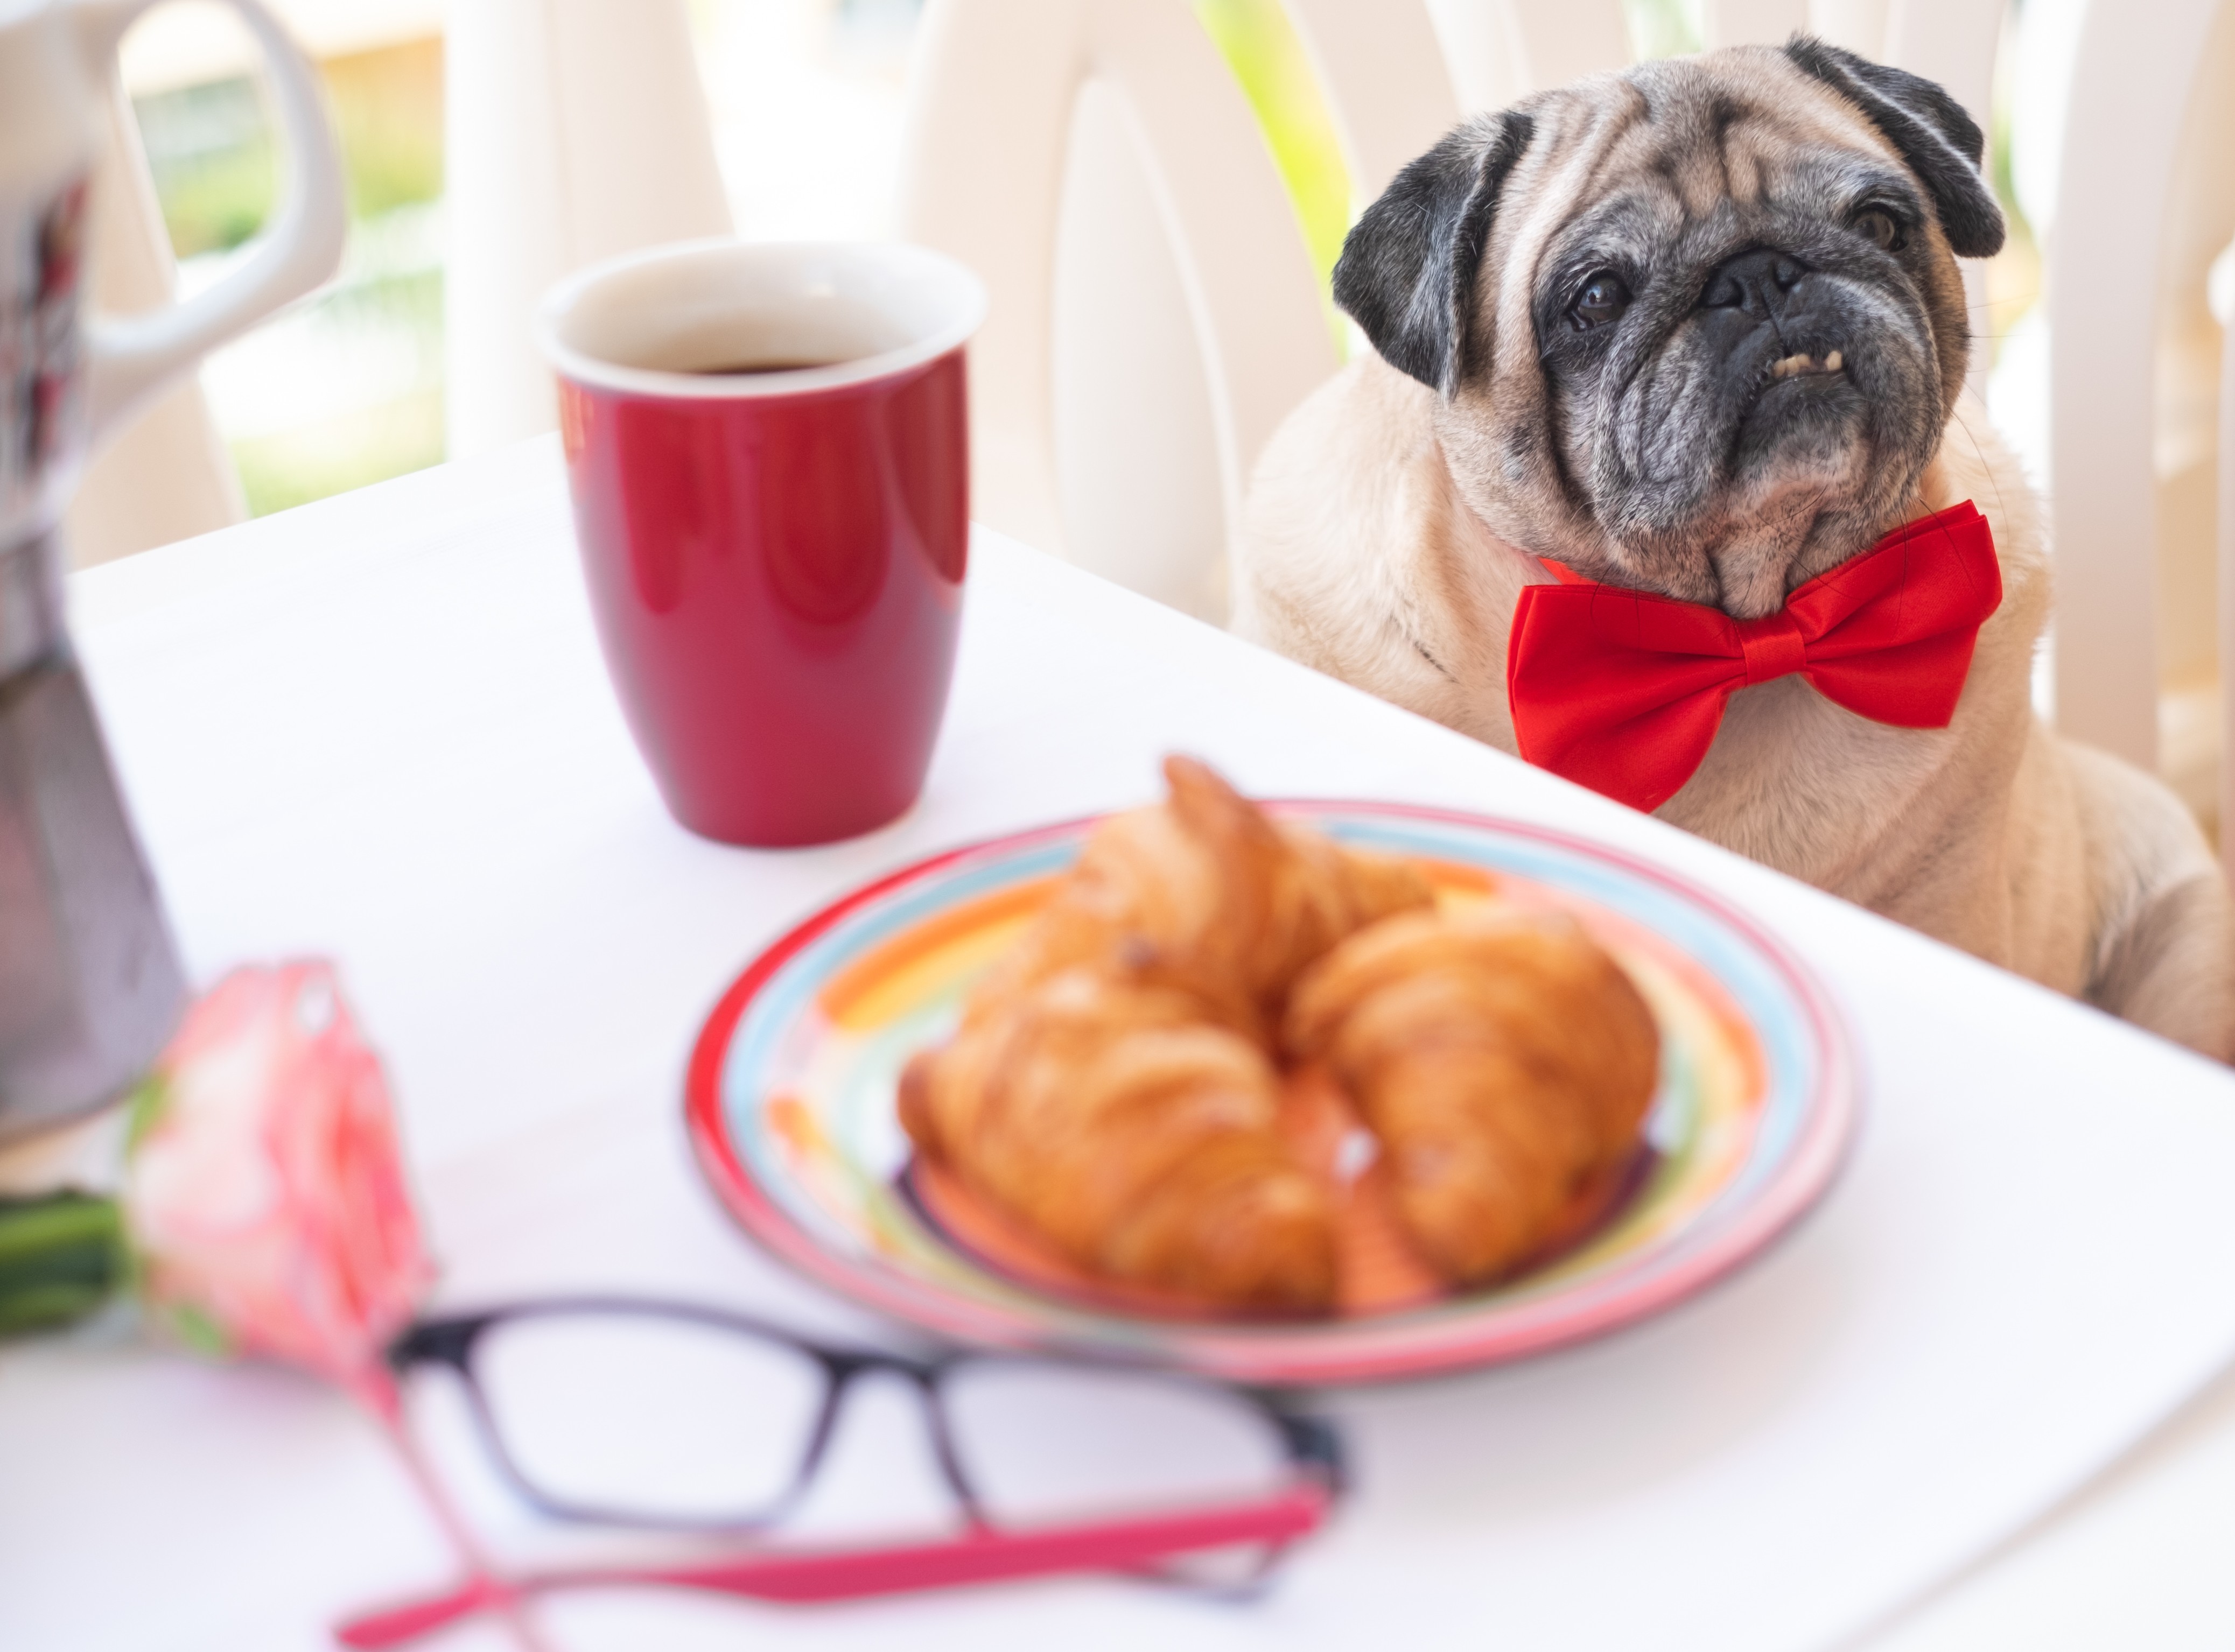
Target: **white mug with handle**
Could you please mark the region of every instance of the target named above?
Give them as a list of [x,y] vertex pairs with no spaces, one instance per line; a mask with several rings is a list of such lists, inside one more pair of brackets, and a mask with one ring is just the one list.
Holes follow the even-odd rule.
[[0,553],[52,529],[90,451],[160,389],[209,351],[331,277],[338,266],[345,227],[345,199],[338,154],[313,69],[259,0],[227,0],[263,49],[285,149],[279,200],[252,251],[224,279],[191,299],[128,318],[82,314],[86,190],[93,169],[120,41],[128,26],[158,0],[0,0]]

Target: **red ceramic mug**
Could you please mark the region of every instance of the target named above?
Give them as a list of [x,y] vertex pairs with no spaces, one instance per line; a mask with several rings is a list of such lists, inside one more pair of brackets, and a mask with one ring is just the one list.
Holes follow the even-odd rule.
[[986,314],[984,287],[958,263],[906,244],[750,245],[724,240],[658,249],[598,264],[555,288],[541,314],[541,343],[556,371],[578,541],[606,661],[633,735],[673,815],[690,830],[726,843],[775,847],[829,841],[868,831],[901,814],[920,793],[949,686],[967,558],[968,460],[964,346]]

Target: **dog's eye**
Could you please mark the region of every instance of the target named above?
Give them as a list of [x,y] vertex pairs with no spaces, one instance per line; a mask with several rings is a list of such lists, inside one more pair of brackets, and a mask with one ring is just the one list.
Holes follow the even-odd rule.
[[1881,208],[1865,208],[1852,221],[1853,229],[1882,250],[1898,251],[1906,244],[1900,225],[1891,213]]
[[1609,272],[1599,272],[1585,282],[1569,312],[1577,330],[1586,330],[1616,321],[1631,302],[1631,294],[1619,278]]

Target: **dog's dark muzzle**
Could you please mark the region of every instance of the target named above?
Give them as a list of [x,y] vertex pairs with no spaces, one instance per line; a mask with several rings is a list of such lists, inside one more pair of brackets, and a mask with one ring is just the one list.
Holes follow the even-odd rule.
[[1710,358],[1720,363],[1727,388],[1750,398],[1786,382],[1840,381],[1852,349],[1851,330],[1832,284],[1791,253],[1772,249],[1746,251],[1719,266],[1708,278],[1699,306],[1699,321]]

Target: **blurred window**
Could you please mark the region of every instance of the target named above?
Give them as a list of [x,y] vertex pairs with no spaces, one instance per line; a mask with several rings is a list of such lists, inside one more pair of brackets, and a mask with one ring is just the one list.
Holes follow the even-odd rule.
[[[279,6],[283,19],[318,63],[340,140],[350,194],[351,229],[340,278],[321,293],[212,356],[202,371],[205,392],[240,474],[251,510],[260,514],[418,468],[443,457],[442,378],[442,58],[438,10],[423,0],[387,0],[377,9],[331,0]],[[134,29],[124,51],[125,74],[186,295],[210,284],[260,225],[272,202],[278,156],[251,44],[231,14],[213,6],[166,6]]]

